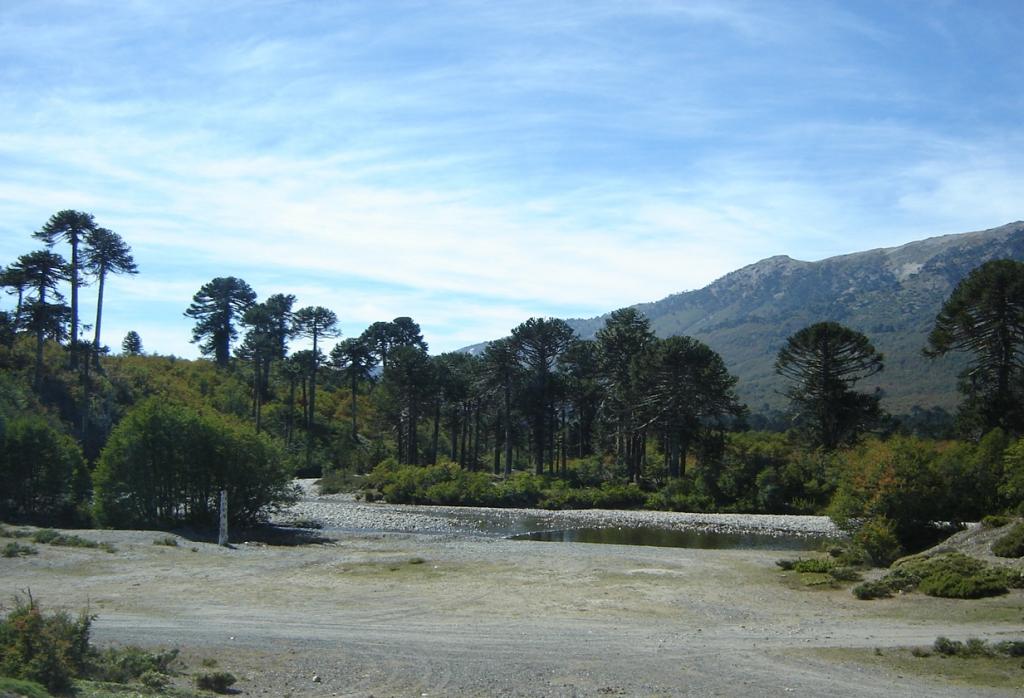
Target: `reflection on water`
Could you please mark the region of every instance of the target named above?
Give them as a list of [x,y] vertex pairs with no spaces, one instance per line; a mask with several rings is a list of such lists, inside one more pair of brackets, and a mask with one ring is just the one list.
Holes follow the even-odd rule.
[[789,535],[774,535],[750,533],[730,533],[699,531],[680,531],[646,527],[631,528],[589,528],[537,531],[511,536],[515,540],[588,543],[712,549],[818,550],[829,539],[822,537],[813,537]]

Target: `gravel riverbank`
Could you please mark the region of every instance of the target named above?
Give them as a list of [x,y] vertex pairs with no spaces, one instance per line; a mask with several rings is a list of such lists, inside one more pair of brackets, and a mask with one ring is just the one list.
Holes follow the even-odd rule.
[[500,537],[540,530],[591,528],[654,528],[668,530],[771,535],[778,536],[841,537],[841,533],[828,517],[818,516],[689,513],[631,510],[602,510],[598,509],[553,511],[536,509],[502,509],[482,507],[421,506],[360,502],[351,494],[320,495],[312,479],[298,481],[302,493],[297,503],[276,515],[274,522],[280,524],[311,524],[326,530],[461,534]]

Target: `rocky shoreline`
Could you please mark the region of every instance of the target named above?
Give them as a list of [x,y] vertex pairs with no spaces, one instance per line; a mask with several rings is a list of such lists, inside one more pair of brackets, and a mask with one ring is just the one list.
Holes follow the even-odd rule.
[[482,507],[399,505],[358,501],[353,494],[320,495],[312,479],[297,481],[302,493],[296,503],[275,515],[273,522],[280,525],[305,526],[326,530],[395,532],[476,535],[486,537],[504,537],[530,531],[588,528],[654,528],[666,530],[768,535],[775,536],[841,537],[842,533],[828,517],[817,516],[745,514],[720,514],[627,510],[578,510],[502,509]]

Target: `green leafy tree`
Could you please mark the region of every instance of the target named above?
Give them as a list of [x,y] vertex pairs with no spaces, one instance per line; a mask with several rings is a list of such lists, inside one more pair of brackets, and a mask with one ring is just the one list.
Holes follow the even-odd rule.
[[524,376],[515,344],[509,339],[498,339],[487,344],[481,357],[481,366],[485,385],[500,392],[502,404],[501,414],[502,442],[504,446],[504,466],[503,473],[505,478],[510,477],[512,472],[512,454],[513,450],[512,429],[513,414],[512,409],[513,394]]
[[387,370],[389,354],[394,348],[401,346],[412,346],[426,351],[428,347],[422,336],[420,326],[409,317],[401,316],[389,322],[378,321],[370,325],[362,334],[361,338],[377,358],[378,363],[383,370]]
[[973,271],[957,285],[938,313],[924,353],[933,358],[955,351],[964,351],[973,355],[973,360],[961,377],[960,388],[967,399],[961,410],[961,418],[967,424],[974,422],[977,426],[973,431],[977,434],[999,427],[1018,434],[1024,431],[1024,263],[1005,259],[987,262]]
[[84,269],[98,280],[96,318],[93,339],[93,356],[98,366],[101,347],[101,327],[105,285],[107,274],[138,274],[138,268],[131,254],[130,246],[116,233],[103,227],[96,227],[86,230],[83,260]]
[[261,430],[262,405],[267,396],[271,365],[284,359],[287,353],[287,342],[295,333],[292,308],[296,297],[289,294],[274,294],[265,301],[249,307],[242,315],[242,324],[249,328],[236,353],[240,358],[249,359],[253,364],[253,410],[256,422],[256,432]]
[[318,368],[322,360],[323,353],[318,348],[319,339],[338,337],[341,333],[337,326],[337,317],[334,312],[321,306],[307,306],[295,312],[293,319],[293,330],[295,335],[307,338],[312,341],[312,360],[310,366],[310,376],[308,408],[306,465],[308,469],[312,464],[312,456],[315,422],[315,397]]
[[79,254],[79,245],[96,226],[93,216],[87,213],[71,210],[62,210],[52,216],[40,230],[32,235],[36,238],[42,240],[51,248],[60,241],[65,241],[70,245],[71,251],[70,270],[69,275],[71,287],[71,304],[70,313],[71,329],[70,336],[72,341],[71,345],[70,358],[72,367],[76,367],[78,359],[77,348],[79,319],[78,288],[81,283],[81,262]]
[[620,464],[625,465],[631,479],[638,480],[640,476],[640,466],[645,450],[645,435],[637,412],[642,398],[642,386],[638,383],[635,365],[654,343],[656,339],[650,328],[650,321],[635,308],[624,308],[612,312],[602,328],[597,331],[596,337],[606,396],[605,416],[612,423],[612,430],[615,436],[615,451]]
[[434,392],[434,375],[433,366],[425,350],[413,345],[402,345],[394,348],[390,353],[389,365],[383,376],[382,382],[388,399],[398,442],[399,462],[419,465],[418,426],[422,410]]
[[376,360],[370,348],[362,337],[347,339],[337,344],[330,353],[331,363],[342,375],[349,385],[351,393],[351,437],[354,443],[358,441],[357,410],[358,387],[360,383],[372,380]]
[[666,437],[669,477],[680,477],[690,448],[702,429],[714,424],[720,424],[723,418],[739,416],[744,410],[735,393],[736,378],[729,373],[722,358],[705,344],[691,337],[676,336],[655,342],[643,369],[644,375],[638,380],[644,387],[644,398],[651,423],[658,425]]
[[227,367],[230,356],[230,344],[237,336],[235,321],[243,315],[247,309],[255,303],[256,295],[252,288],[244,281],[235,277],[217,277],[202,286],[194,296],[191,304],[184,314],[197,321],[193,331],[192,343],[198,343],[201,353],[206,356],[213,355],[218,366]]
[[575,336],[571,327],[561,319],[531,318],[512,330],[511,340],[525,370],[524,379],[524,400],[531,426],[534,468],[537,474],[543,473],[546,452],[550,452],[549,438],[554,428],[553,408],[559,384],[557,373],[560,357],[568,348]]
[[8,293],[17,297],[14,316],[12,320],[15,327],[19,326],[21,322],[22,309],[24,302],[25,293],[29,286],[29,281],[26,277],[24,272],[16,262],[4,268],[0,273],[0,286],[8,289]]
[[265,435],[254,434],[251,429],[224,415],[197,410],[159,398],[152,398],[135,405],[114,429],[100,457],[94,476],[94,512],[100,525],[129,528],[176,526],[184,524],[213,526],[217,519],[220,489],[228,492],[230,518],[234,525],[248,525],[260,520],[275,506],[289,501],[292,496],[288,471],[279,448]]
[[48,337],[58,341],[66,338],[65,327],[70,312],[58,288],[60,283],[69,279],[70,271],[66,261],[60,255],[43,250],[21,255],[14,266],[31,291],[27,300],[23,320],[26,329],[35,333],[36,339],[35,384],[38,389],[41,383],[43,363],[43,345]]
[[122,342],[122,350],[124,354],[136,356],[143,354],[143,346],[141,338],[138,332],[134,330],[130,330],[126,334]]
[[43,417],[32,414],[24,414],[15,417],[2,426],[0,437],[0,482],[4,483],[0,497],[0,516],[7,518],[20,518],[29,517],[50,523],[57,517],[66,514],[77,498],[85,497],[87,489],[88,476],[81,450],[73,439],[52,427]]
[[834,322],[820,322],[805,328],[789,337],[778,355],[775,366],[777,372],[792,381],[792,387],[787,391],[798,427],[804,431],[812,445],[831,451],[843,444],[851,443],[880,418],[879,396],[853,391],[856,383],[883,370],[883,354],[878,353],[865,335]]

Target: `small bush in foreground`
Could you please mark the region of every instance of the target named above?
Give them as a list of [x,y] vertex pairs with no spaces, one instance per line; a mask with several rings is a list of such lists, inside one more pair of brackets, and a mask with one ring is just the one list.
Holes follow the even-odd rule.
[[63,612],[43,615],[37,602],[30,596],[15,598],[14,607],[5,619],[0,620],[0,676],[36,682],[53,693],[68,693],[72,688],[72,679],[80,678],[124,684],[138,680],[151,688],[162,682],[153,675],[169,673],[171,664],[177,656],[177,650],[150,652],[136,647],[112,648],[100,652],[90,646],[89,639],[93,616],[83,612],[76,619]]
[[30,546],[23,545],[16,542],[9,542],[3,549],[2,553],[3,557],[8,558],[20,557],[37,554],[38,550]]
[[1019,523],[1014,526],[1006,533],[995,541],[992,546],[992,551],[994,555],[1007,558],[1019,558],[1024,556],[1024,523]]
[[199,689],[206,690],[221,694],[227,693],[229,689],[237,680],[235,676],[228,672],[218,671],[216,672],[208,672],[197,675],[195,678],[196,685]]
[[16,598],[14,607],[5,619],[0,622],[0,675],[39,683],[52,692],[65,692],[71,689],[72,679],[84,673],[89,653],[88,642],[92,616],[83,613],[75,620],[66,613],[60,612],[44,616],[36,602],[30,597]]

